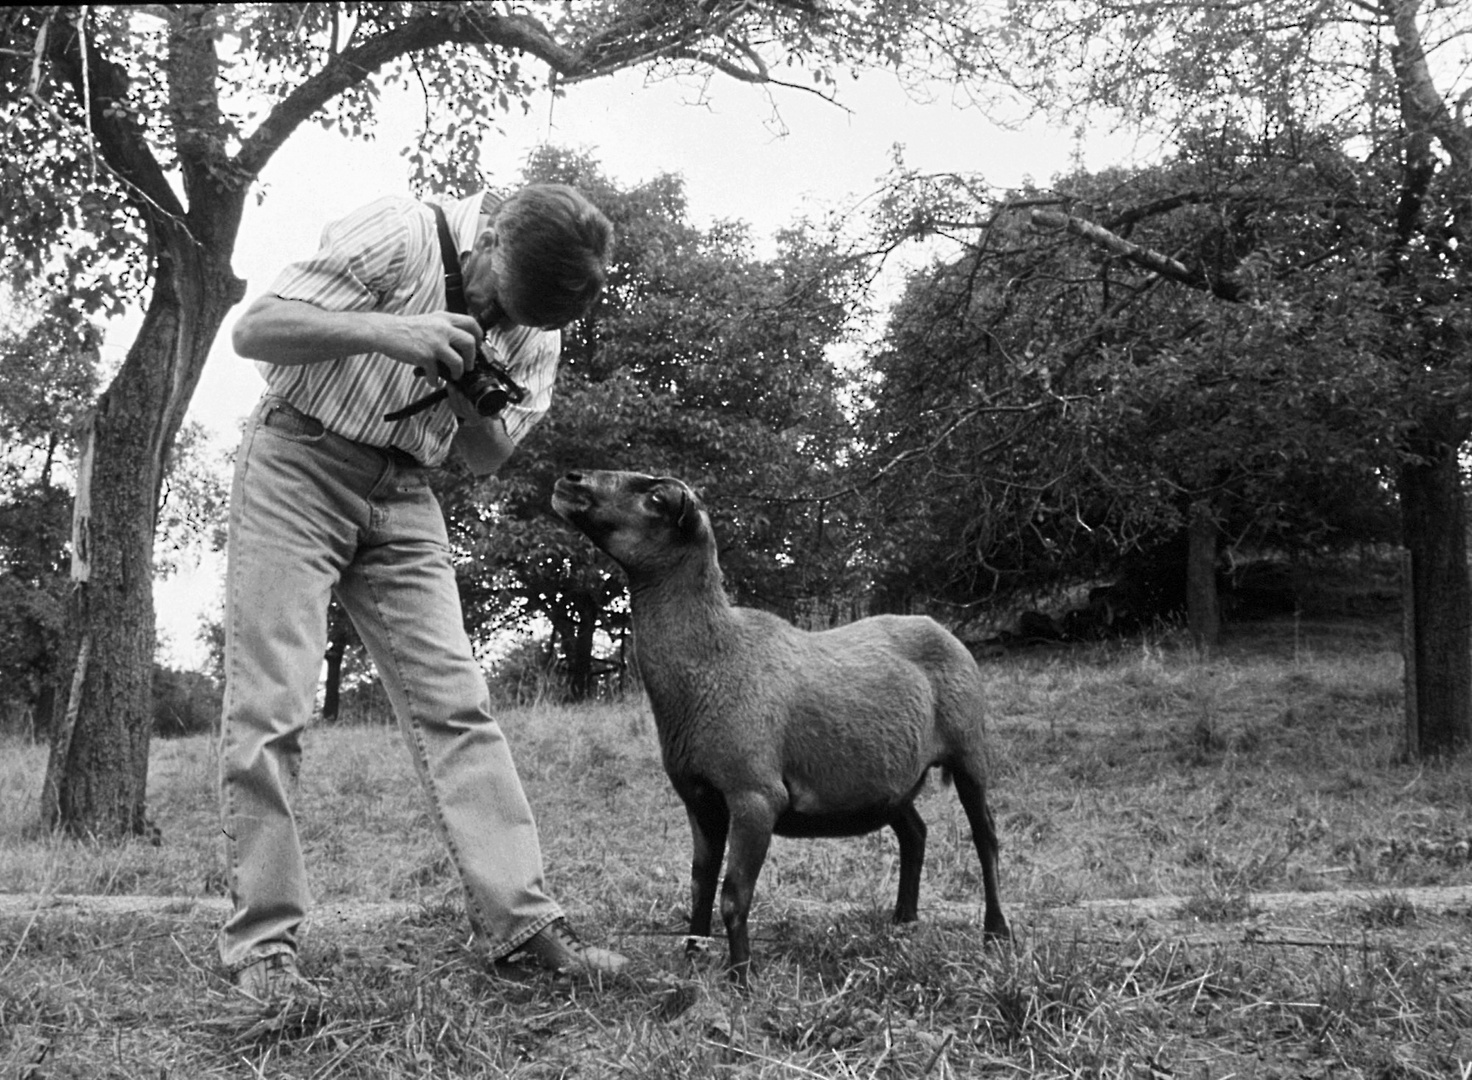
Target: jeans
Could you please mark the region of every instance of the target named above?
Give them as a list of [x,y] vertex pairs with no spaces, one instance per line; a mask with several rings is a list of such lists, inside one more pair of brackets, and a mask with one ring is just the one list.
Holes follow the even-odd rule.
[[465,631],[441,510],[423,470],[404,455],[359,444],[336,435],[269,394],[248,420],[235,471],[229,522],[226,611],[226,678],[220,764],[221,810],[233,911],[218,936],[221,961],[231,972],[275,953],[292,952],[310,900],[292,797],[301,756],[300,737],[312,712],[326,645],[326,609],[334,591],[373,657],[464,887],[468,914],[480,944],[492,958],[509,954],[563,913],[546,894],[538,833],[504,736],[490,713],[487,687]]

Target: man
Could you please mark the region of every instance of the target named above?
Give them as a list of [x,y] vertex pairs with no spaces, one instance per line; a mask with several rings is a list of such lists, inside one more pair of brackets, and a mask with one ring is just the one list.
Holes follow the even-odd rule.
[[[375,661],[462,881],[477,940],[492,960],[521,953],[545,968],[589,974],[613,973],[626,962],[615,953],[582,945],[545,889],[537,830],[464,628],[442,513],[427,478],[454,450],[479,474],[494,472],[548,407],[560,352],[560,326],[587,313],[602,289],[613,236],[608,220],[575,190],[561,185],[531,185],[503,200],[479,195],[444,206],[445,223],[461,264],[466,315],[447,311],[447,280],[433,207],[404,198],[383,198],[326,227],[318,253],[289,267],[238,319],[232,340],[239,355],[256,360],[269,385],[247,424],[237,460],[230,513],[226,605],[226,687],[221,752],[221,809],[234,909],[218,938],[222,961],[241,991],[260,1000],[303,987],[296,965],[297,933],[309,905],[304,862],[290,799],[300,761],[300,735],[314,707],[330,595],[337,595]],[[495,417],[481,417],[453,385],[485,346],[527,393]],[[446,399],[400,414],[430,388],[449,390]]]

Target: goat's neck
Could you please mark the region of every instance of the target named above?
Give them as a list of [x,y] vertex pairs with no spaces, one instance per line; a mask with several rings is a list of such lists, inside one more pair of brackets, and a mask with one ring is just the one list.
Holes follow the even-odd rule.
[[661,625],[673,629],[729,620],[731,606],[723,588],[721,570],[712,560],[692,556],[654,574],[630,576],[630,604],[635,623],[646,623],[648,632],[657,633]]
[[713,684],[722,668],[720,661],[737,637],[734,614],[721,585],[720,571],[712,560],[690,560],[701,565],[680,565],[674,573],[630,581],[630,605],[636,663],[652,709],[667,767],[688,757],[686,743],[700,727],[704,704],[714,691]]
[[720,569],[713,559],[692,557],[656,575],[630,577],[631,616],[641,671],[671,673],[687,669],[692,663],[698,666],[714,651],[719,651],[735,631],[734,612],[723,588]]

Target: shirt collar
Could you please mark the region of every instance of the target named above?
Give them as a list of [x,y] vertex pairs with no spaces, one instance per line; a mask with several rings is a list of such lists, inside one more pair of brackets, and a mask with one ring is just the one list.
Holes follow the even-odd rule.
[[485,195],[478,192],[472,196],[449,203],[445,208],[448,222],[462,260],[471,250],[482,226],[482,205]]

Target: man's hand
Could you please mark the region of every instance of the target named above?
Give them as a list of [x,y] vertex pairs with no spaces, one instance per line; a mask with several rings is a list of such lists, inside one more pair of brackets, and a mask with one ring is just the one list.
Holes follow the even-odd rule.
[[[375,350],[421,371],[431,387],[437,389],[447,380],[458,379],[466,369],[472,367],[484,332],[474,318],[467,315],[441,311],[416,315],[395,317],[397,324],[391,328],[382,346]],[[452,400],[460,395],[452,392]]]
[[452,383],[447,385],[448,394],[446,401],[454,414],[463,422],[479,424],[485,422],[486,418],[480,415],[473,403]]

